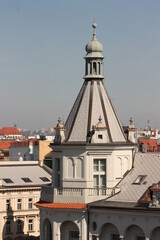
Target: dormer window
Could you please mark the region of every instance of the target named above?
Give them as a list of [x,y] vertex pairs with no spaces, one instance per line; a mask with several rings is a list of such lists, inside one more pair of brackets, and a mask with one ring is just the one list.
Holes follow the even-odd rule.
[[148,175],[138,175],[138,176],[133,183],[133,184],[140,185],[142,184],[144,180],[147,176]]

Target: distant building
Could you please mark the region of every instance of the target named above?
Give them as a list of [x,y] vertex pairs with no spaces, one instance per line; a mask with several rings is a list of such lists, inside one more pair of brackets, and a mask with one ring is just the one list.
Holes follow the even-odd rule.
[[39,166],[38,162],[0,162],[0,240],[24,239],[31,240],[35,239],[39,239],[40,232],[39,223],[40,219],[39,214],[39,210],[33,204],[38,201],[40,197],[40,192],[41,186],[50,184],[51,180],[51,176],[44,168]]
[[4,140],[0,140],[0,160],[8,161],[9,159],[9,149],[11,145],[12,141]]
[[30,139],[12,143],[12,144],[9,149],[9,159],[12,161],[21,160],[19,161],[34,160],[38,160],[43,161],[46,155],[51,152],[51,148],[49,146],[52,141],[44,140],[37,140],[35,137],[34,139]]
[[0,139],[12,140],[15,139],[13,140],[18,140],[19,138],[19,140],[23,139],[23,138],[22,134],[17,127],[4,127],[0,129]]
[[158,151],[157,144],[157,139],[145,138],[139,138],[138,141],[140,148],[141,151],[144,151],[142,150],[144,147],[145,144],[145,148],[147,152],[156,152]]

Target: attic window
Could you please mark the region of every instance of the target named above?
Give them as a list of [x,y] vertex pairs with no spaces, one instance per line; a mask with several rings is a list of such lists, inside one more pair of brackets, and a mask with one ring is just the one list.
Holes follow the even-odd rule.
[[46,177],[40,177],[40,179],[44,182],[49,182],[50,180]]
[[6,178],[2,180],[6,182],[4,183],[8,183],[9,184],[14,182],[9,178]]
[[134,182],[132,183],[138,185],[142,184],[142,183],[147,176],[148,175],[138,175],[138,176]]
[[103,139],[103,135],[101,134],[99,134],[98,137],[98,139]]
[[21,178],[23,181],[27,183],[32,182],[28,177],[24,177],[26,178]]

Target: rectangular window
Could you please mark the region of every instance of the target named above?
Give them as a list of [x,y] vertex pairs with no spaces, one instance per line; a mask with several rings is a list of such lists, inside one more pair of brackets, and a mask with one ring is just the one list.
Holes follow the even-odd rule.
[[30,198],[28,200],[28,208],[31,209],[32,209],[33,204],[33,200],[34,199]]
[[79,231],[69,231],[69,240],[78,240],[79,238]]
[[22,199],[17,199],[17,209],[20,210],[22,209]]
[[6,210],[10,210],[10,206],[11,208],[10,203],[10,199],[7,199],[6,202]]
[[28,224],[28,231],[33,231],[33,219],[29,219]]
[[111,234],[111,240],[119,240],[119,234]]
[[105,195],[106,181],[106,159],[94,159],[93,162],[93,172],[94,188],[97,188],[97,195]]
[[97,236],[93,235],[92,236],[92,240],[97,240]]
[[11,233],[11,221],[9,220],[7,220],[6,225],[6,231],[7,235],[9,233]]
[[23,232],[23,224],[22,220],[18,220],[17,223],[17,232],[19,233]]
[[136,240],[145,240],[145,237],[140,236],[136,236]]

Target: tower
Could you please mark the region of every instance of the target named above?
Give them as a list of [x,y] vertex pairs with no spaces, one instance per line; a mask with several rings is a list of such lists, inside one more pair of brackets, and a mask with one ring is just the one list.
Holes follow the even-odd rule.
[[53,150],[53,163],[52,186],[42,188],[41,201],[36,204],[41,210],[41,239],[46,240],[51,239],[50,236],[53,235],[53,239],[83,239],[87,239],[87,211],[86,204],[90,202],[106,198],[117,192],[116,184],[122,179],[124,175],[132,166],[134,145],[126,139],[122,126],[116,113],[113,107],[103,82],[103,54],[102,56],[103,47],[96,37],[96,24],[94,21],[93,28],[93,36],[91,41],[86,45],[85,70],[84,82],[77,97],[64,126],[59,122],[56,128],[56,137],[54,142],[51,146]]

